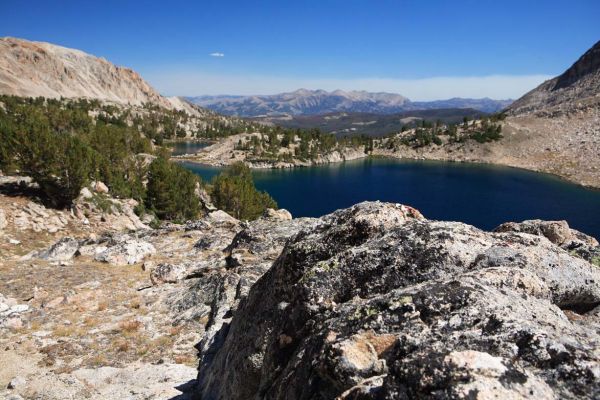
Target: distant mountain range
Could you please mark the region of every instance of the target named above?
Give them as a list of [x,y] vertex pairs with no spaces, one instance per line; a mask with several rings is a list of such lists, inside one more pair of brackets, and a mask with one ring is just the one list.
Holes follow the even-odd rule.
[[407,111],[449,108],[468,108],[489,113],[500,111],[512,103],[512,100],[474,99],[455,98],[428,102],[413,102],[402,95],[382,92],[376,93],[361,91],[345,91],[339,90],[333,91],[300,89],[293,92],[270,95],[246,96],[209,96],[187,97],[188,101],[198,105],[226,115],[233,115],[246,117],[296,115],[315,115],[339,112],[351,112],[381,114],[393,114]]

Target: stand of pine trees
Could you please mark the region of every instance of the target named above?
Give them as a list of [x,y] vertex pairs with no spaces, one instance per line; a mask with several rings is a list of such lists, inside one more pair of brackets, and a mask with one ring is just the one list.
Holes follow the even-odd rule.
[[[62,100],[0,96],[0,169],[5,172],[18,172],[32,178],[50,205],[61,208],[68,207],[90,181],[99,180],[105,183],[115,197],[132,198],[144,203],[161,218],[170,219],[194,218],[199,212],[199,201],[194,191],[199,180],[196,176],[160,157],[149,167],[154,174],[150,180],[152,190],[158,186],[165,190],[165,194],[157,195],[147,190],[143,183],[148,173],[147,158],[137,155],[153,152],[151,141],[132,126],[128,125],[121,117],[111,116],[112,106],[101,106],[97,101],[79,100]],[[100,118],[92,118],[89,111],[102,109],[105,114]],[[168,172],[161,175],[157,169],[163,169]]]
[[239,162],[230,166],[223,172],[214,178],[212,182],[211,197],[216,207],[225,211],[238,219],[247,220],[255,219],[261,216],[267,208],[278,208],[275,200],[270,197],[269,193],[258,191],[255,186],[250,170],[245,164]]

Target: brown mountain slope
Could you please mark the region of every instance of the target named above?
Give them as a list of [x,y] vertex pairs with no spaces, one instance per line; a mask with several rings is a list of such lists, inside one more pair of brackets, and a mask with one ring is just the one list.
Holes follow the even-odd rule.
[[545,82],[513,103],[507,110],[510,115],[522,115],[528,113],[533,113],[543,116],[549,116],[567,113],[592,107],[600,107],[600,40],[573,64],[569,69],[559,76]]
[[70,98],[79,97],[92,98],[124,104],[138,105],[150,103],[171,109],[185,109],[189,112],[193,112],[191,106],[180,99],[163,97],[156,91],[134,71],[128,68],[116,66],[104,59],[90,55],[79,50],[71,49],[44,42],[33,42],[21,39],[7,37],[0,39],[0,94],[14,95],[28,97]]
[[416,149],[405,147],[393,152],[386,149],[376,149],[376,153],[393,157],[480,162],[505,165],[554,174],[579,184],[600,188],[600,42],[598,42],[563,74],[542,84],[513,103],[506,111],[508,115],[502,125],[502,140],[482,144],[474,142],[460,143],[449,146],[433,146]]

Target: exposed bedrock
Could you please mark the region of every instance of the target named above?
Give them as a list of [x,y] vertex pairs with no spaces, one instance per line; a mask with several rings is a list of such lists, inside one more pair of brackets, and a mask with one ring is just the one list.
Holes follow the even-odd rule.
[[[536,222],[502,227],[492,234],[462,223],[425,220],[415,209],[400,205],[368,202],[316,219],[289,240],[270,269],[242,297],[230,323],[223,324],[212,343],[203,343],[197,391],[202,399],[289,399],[470,398],[597,398],[600,394],[600,269],[565,246],[577,239],[593,251],[597,243],[562,225],[532,228]],[[241,263],[232,250],[230,260],[237,269]],[[265,251],[269,241],[256,245],[256,251]],[[241,243],[243,233],[233,243]]]

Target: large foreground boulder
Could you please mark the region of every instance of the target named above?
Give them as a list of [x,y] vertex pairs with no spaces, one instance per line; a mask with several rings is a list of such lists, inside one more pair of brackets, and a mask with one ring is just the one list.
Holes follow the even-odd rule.
[[[252,286],[246,298],[242,299],[230,323],[224,324],[210,347],[200,346],[201,360],[197,392],[202,399],[282,399],[532,398],[596,398],[600,397],[600,268],[560,247],[570,238],[564,226],[540,228],[541,235],[528,229],[505,229],[491,234],[461,223],[425,220],[416,210],[404,206],[380,203],[362,203],[319,219],[290,239],[270,269]],[[231,249],[230,266],[239,268],[245,257]]]

